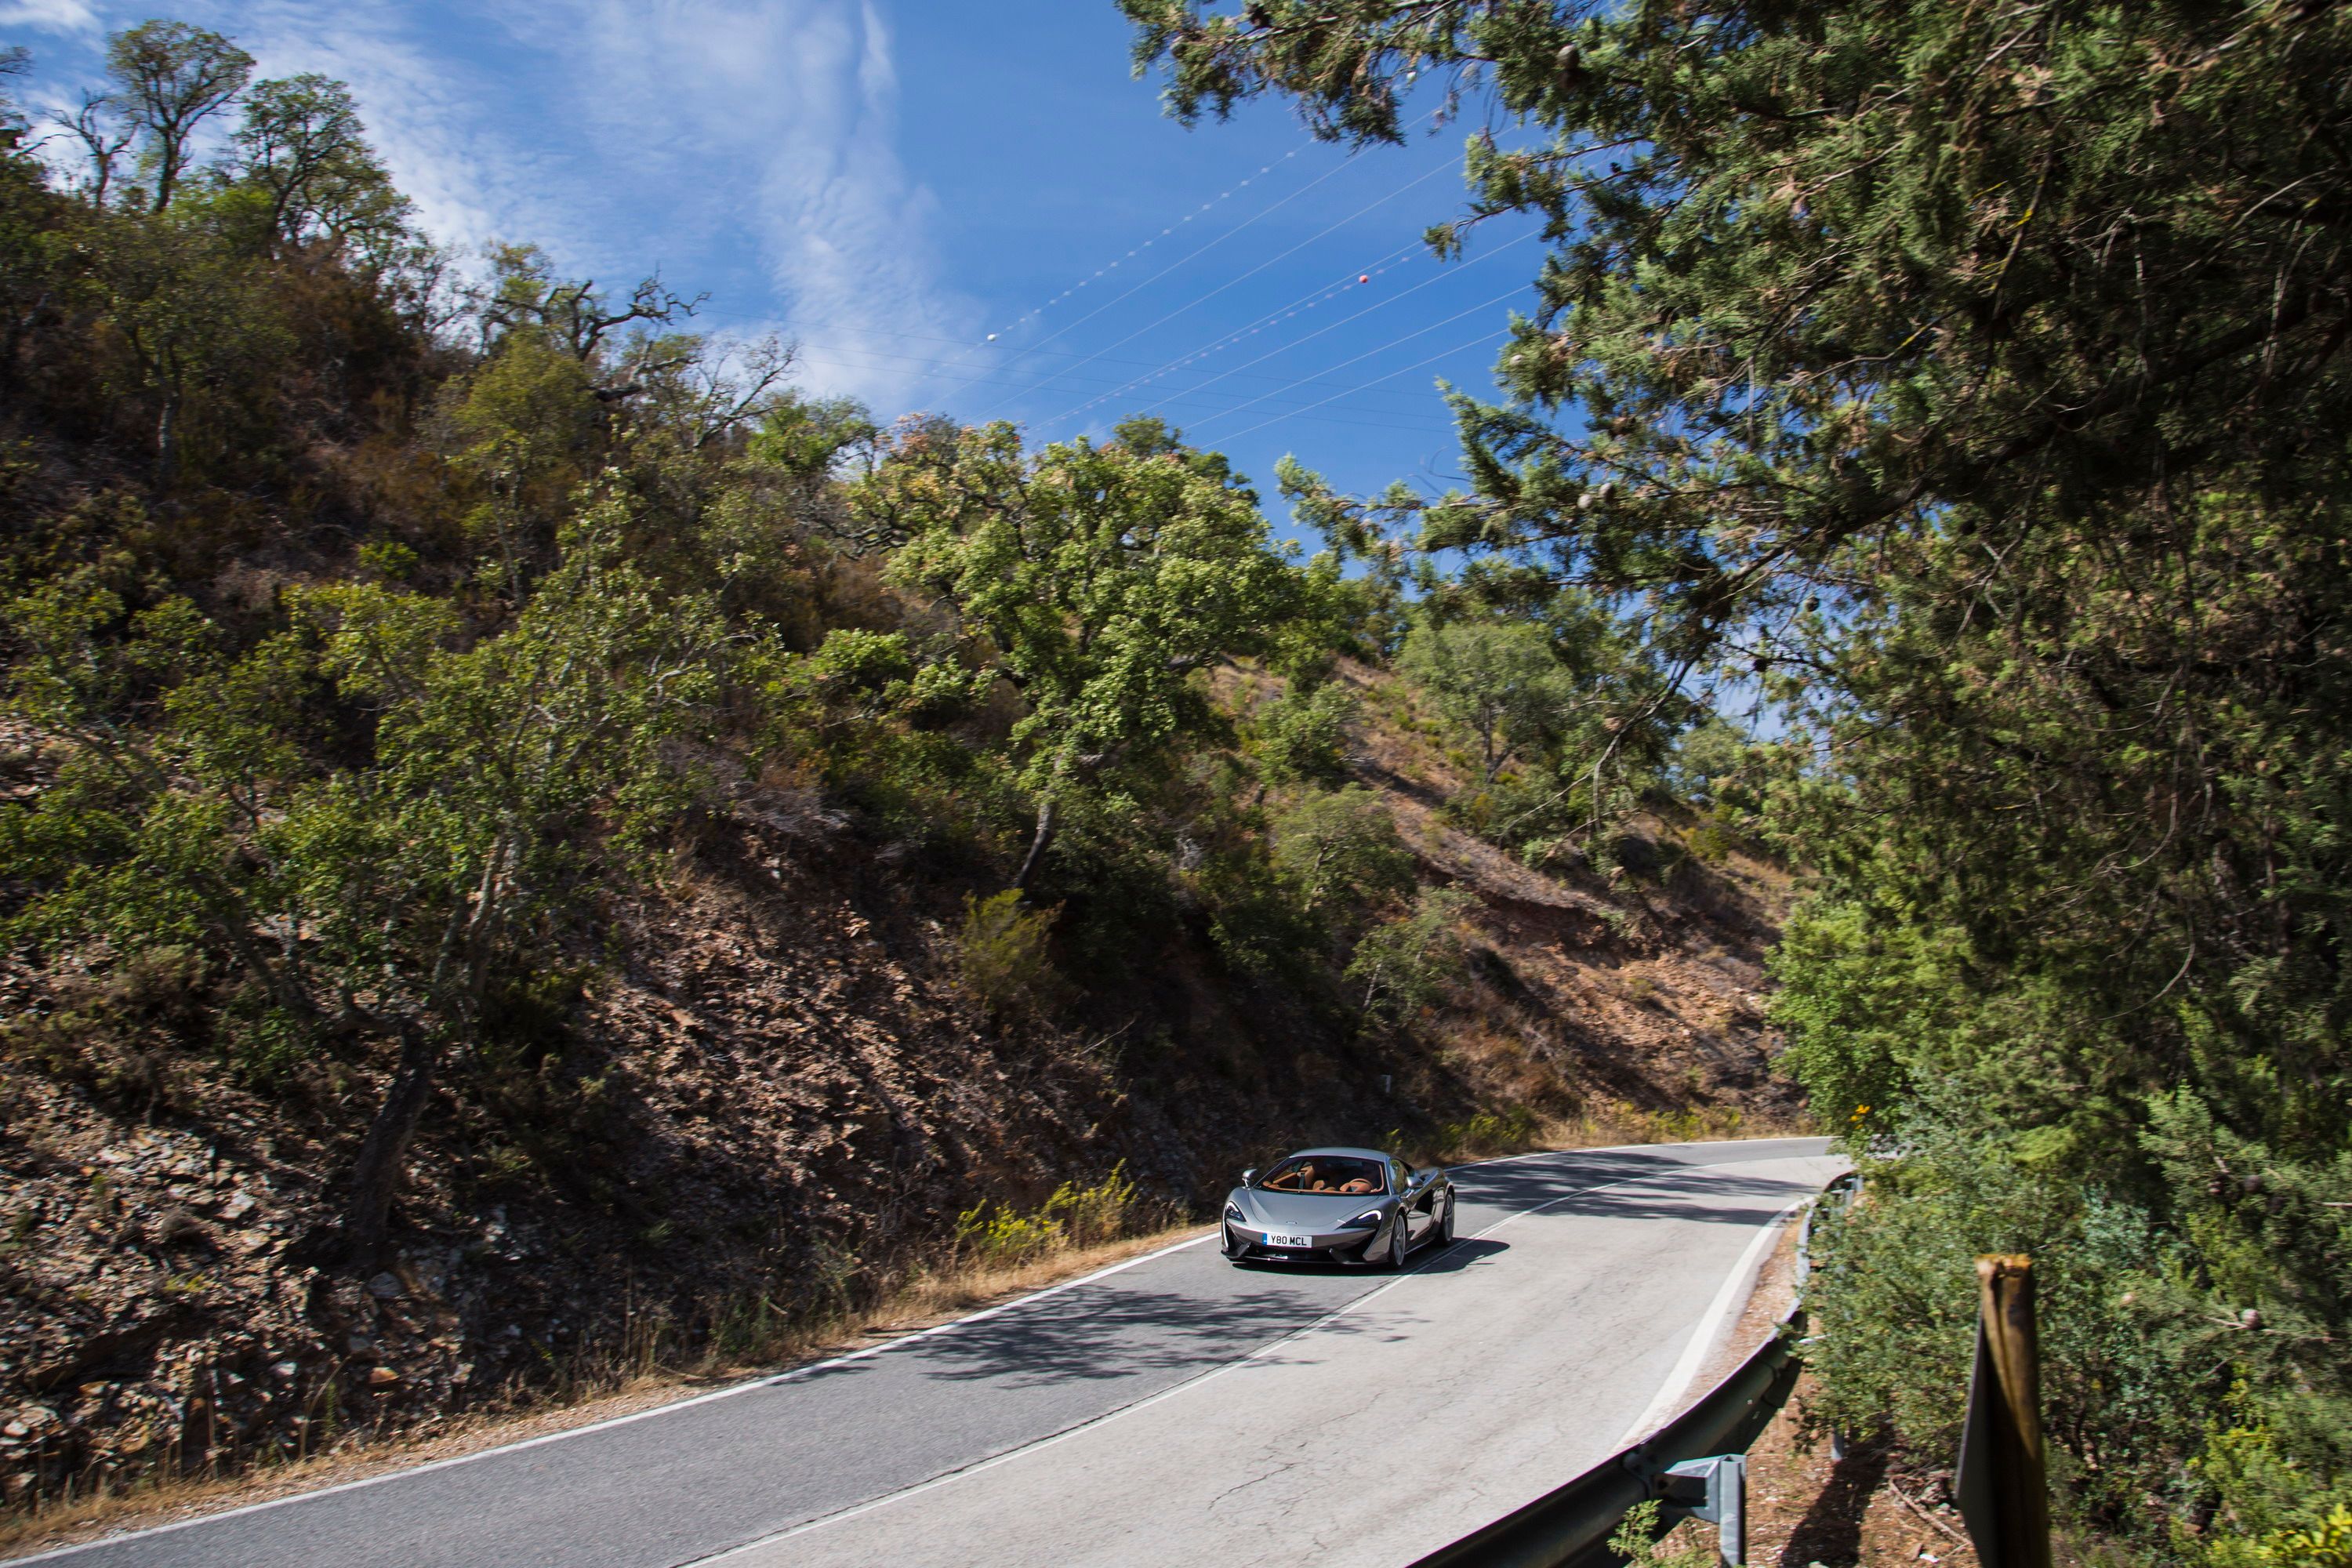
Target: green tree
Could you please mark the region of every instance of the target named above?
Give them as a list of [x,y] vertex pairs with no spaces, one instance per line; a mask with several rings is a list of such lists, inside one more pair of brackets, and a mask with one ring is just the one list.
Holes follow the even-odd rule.
[[138,384],[153,398],[153,446],[157,478],[168,485],[179,477],[186,413],[193,400],[208,392],[226,392],[259,378],[282,357],[289,342],[277,295],[256,263],[251,209],[234,193],[225,193],[154,215],[100,208],[87,213],[71,236],[79,290],[100,312],[135,370]]
[[854,493],[858,515],[893,517],[907,537],[887,565],[891,580],[940,599],[987,643],[1026,708],[1009,738],[1036,808],[1035,827],[1013,885],[1027,890],[1042,871],[1070,791],[1100,791],[1125,773],[1155,766],[1180,740],[1206,733],[1219,721],[1199,674],[1219,661],[1249,655],[1284,660],[1315,645],[1321,624],[1316,585],[1272,546],[1254,496],[1237,484],[1222,457],[1183,449],[1154,421],[1100,447],[1081,439],[1027,458],[1009,425],[957,432],[944,451],[935,432],[918,431]]
[[[1854,1236],[1883,1226],[1885,1258],[2033,1248],[2095,1340],[2183,1347],[2170,1397],[2242,1423],[2279,1462],[2243,1466],[2203,1423],[2126,1419],[2098,1380],[2055,1384],[2050,1419],[2082,1526],[2183,1556],[2280,1513],[2262,1489],[2291,1470],[2323,1508],[2352,1478],[2341,1152],[2348,1131],[2341,760],[2351,754],[2343,560],[2352,169],[2335,152],[2351,132],[2352,15],[2291,4],[1959,6],[1895,0],[1821,8],[1727,3],[1544,5],[1265,0],[1234,16],[1165,0],[1127,0],[1143,63],[1166,62],[1177,113],[1221,112],[1254,92],[1291,93],[1328,134],[1375,141],[1401,136],[1410,83],[1475,76],[1535,137],[1471,139],[1472,214],[1432,235],[1449,252],[1506,212],[1535,216],[1554,248],[1498,367],[1512,396],[1499,406],[1456,398],[1472,482],[1464,493],[1354,514],[1417,525],[1423,544],[1504,553],[1622,605],[1679,673],[1726,661],[1787,700],[1818,767],[1779,789],[1771,821],[1822,872],[1822,890],[1777,959],[1797,1054],[1826,1117],[1890,1159]],[[1948,1436],[1916,1413],[1952,1407],[1958,1371],[1935,1325],[1966,1310],[1967,1276],[1860,1268],[1822,1276],[1822,1309],[1891,1353],[1826,1366],[1832,1397],[1893,1410],[1923,1443]],[[2113,1237],[2137,1226],[2185,1247],[2128,1281]],[[2035,1206],[1972,1200],[2015,1184],[2053,1200]]]
[[1274,819],[1272,863],[1307,912],[1342,928],[1352,927],[1411,894],[1415,885],[1415,860],[1398,834],[1389,809],[1377,794],[1359,784],[1307,795]]
[[1346,980],[1363,988],[1359,1006],[1368,1017],[1401,1020],[1442,1000],[1462,974],[1468,950],[1460,927],[1478,903],[1473,895],[1454,888],[1423,889],[1408,911],[1374,926],[1358,942],[1344,973]]
[[609,351],[630,332],[648,327],[666,327],[692,315],[708,296],[683,297],[666,288],[656,275],[639,281],[625,301],[614,301],[591,279],[564,279],[554,277],[549,258],[536,246],[509,244],[491,247],[492,276],[475,300],[476,312],[486,351],[519,332],[536,337],[584,365],[604,366]]
[[1251,714],[1251,746],[1265,782],[1272,784],[1311,784],[1335,786],[1345,779],[1348,769],[1347,748],[1350,731],[1360,720],[1361,704],[1350,691],[1338,683],[1327,681],[1307,688],[1296,682]]
[[408,238],[412,205],[398,193],[370,144],[346,83],[315,74],[257,82],[246,96],[243,121],[234,136],[235,157],[225,171],[232,180],[250,182],[268,194],[270,228],[289,244],[329,237],[379,267]]
[[194,138],[202,121],[232,102],[250,80],[254,58],[222,35],[184,23],[152,20],[108,37],[106,67],[116,86],[108,106],[136,128],[142,168],[153,181],[152,206],[157,213],[166,209],[194,159]]
[[1121,0],[1138,27],[1138,68],[1166,64],[1171,110],[1189,120],[1266,90],[1290,94],[1326,135],[1395,142],[1413,85],[1471,75],[1548,140],[1507,148],[1483,132],[1468,142],[1473,221],[1433,235],[1448,250],[1486,216],[1531,212],[1557,246],[1498,367],[1517,398],[1500,408],[1459,399],[1475,489],[1421,507],[1430,544],[1544,548],[1562,577],[1656,597],[1656,637],[1696,657],[1730,628],[1768,629],[1811,596],[1846,542],[1903,531],[1962,504],[2022,527],[2076,528],[2104,502],[2131,505],[2192,469],[2241,468],[2284,497],[2303,485],[2306,431],[2342,398],[2347,172],[2329,153],[2347,110],[2328,88],[2352,56],[2352,24],[2335,7],[2167,4],[2086,15],[2053,3],[1996,11],[1896,0],[1811,11],[1745,4],[1536,6],[1511,0],[1395,7],[1376,0],[1265,0],[1230,16],[1182,0]]
[[23,136],[30,130],[30,123],[10,86],[10,79],[24,75],[30,68],[31,53],[23,46],[0,46],[0,154],[14,155],[18,151]]
[[1539,629],[1523,623],[1494,620],[1463,620],[1433,625],[1423,619],[1407,636],[1399,657],[1399,668],[1429,692],[1443,712],[1470,732],[1479,748],[1481,783],[1490,784],[1509,763],[1540,757],[1559,733],[1562,720],[1574,704],[1574,688]]
[[[596,875],[626,875],[630,847],[675,808],[680,780],[665,745],[699,722],[715,696],[727,634],[703,601],[662,592],[620,554],[620,521],[603,509],[568,531],[562,562],[501,634],[467,640],[449,604],[392,587],[343,584],[297,595],[292,626],[233,657],[219,630],[180,599],[131,618],[113,595],[82,581],[48,584],[9,607],[28,651],[16,668],[11,706],[74,748],[62,786],[0,818],[0,857],[46,887],[12,925],[58,948],[101,937],[131,950],[173,941],[207,949],[256,985],[266,1005],[257,1027],[297,1051],[353,1038],[393,1049],[388,1086],[354,1159],[339,1243],[362,1268],[375,1255],[405,1159],[444,1062],[480,1045],[488,998],[593,909]],[[309,693],[372,711],[373,752],[362,764],[331,765],[304,740]],[[159,708],[160,724],[125,723],[142,701]]]

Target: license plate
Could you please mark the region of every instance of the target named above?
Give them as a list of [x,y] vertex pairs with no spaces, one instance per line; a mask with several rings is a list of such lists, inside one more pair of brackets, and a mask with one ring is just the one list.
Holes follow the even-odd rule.
[[1270,1247],[1290,1248],[1311,1249],[1315,1244],[1311,1236],[1275,1233],[1266,1234],[1265,1244]]

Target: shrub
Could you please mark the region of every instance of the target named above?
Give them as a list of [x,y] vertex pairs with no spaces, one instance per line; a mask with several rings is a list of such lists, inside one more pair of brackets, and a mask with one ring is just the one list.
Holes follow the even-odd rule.
[[968,1260],[1005,1267],[1067,1248],[1083,1248],[1115,1240],[1129,1230],[1137,1212],[1138,1190],[1120,1162],[1099,1182],[1087,1187],[1065,1182],[1036,1210],[1025,1212],[1008,1205],[983,1203],[959,1215],[956,1235],[959,1249]]
[[958,959],[962,984],[971,996],[993,1012],[1008,1012],[1042,1003],[1054,979],[1048,949],[1051,929],[1059,909],[1032,910],[1023,909],[1020,890],[1008,889],[982,900],[965,895],[965,919],[958,941]]
[[1295,889],[1303,909],[1320,914],[1342,910],[1337,924],[1348,925],[1347,912],[1372,910],[1400,900],[1413,888],[1414,859],[1398,835],[1391,812],[1375,793],[1362,786],[1352,785],[1338,791],[1309,796],[1276,819],[1272,858],[1278,871]]
[[1305,694],[1295,689],[1257,710],[1253,744],[1266,780],[1271,784],[1311,783],[1334,785],[1345,780],[1347,731],[1360,718],[1360,703],[1343,687],[1327,683]]
[[1455,888],[1424,889],[1415,900],[1411,912],[1372,928],[1358,944],[1345,973],[1347,980],[1363,987],[1360,1008],[1368,1016],[1401,1019],[1439,1000],[1462,976],[1466,951],[1457,925],[1477,900]]
[[1521,1148],[1534,1138],[1538,1130],[1537,1117],[1522,1106],[1502,1113],[1478,1112],[1464,1121],[1442,1124],[1437,1131],[1437,1147],[1451,1158],[1473,1157]]

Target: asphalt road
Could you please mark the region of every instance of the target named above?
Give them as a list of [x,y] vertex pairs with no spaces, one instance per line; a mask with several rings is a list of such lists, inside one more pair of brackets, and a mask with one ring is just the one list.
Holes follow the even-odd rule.
[[1556,1485],[1671,1412],[1758,1260],[1774,1221],[1838,1169],[1817,1139],[1681,1145],[1525,1157],[1457,1170],[1459,1242],[1424,1254],[1406,1275],[1233,1269],[1205,1242],[1173,1249],[887,1346],[597,1426],[34,1559],[91,1568],[656,1568],[722,1561],[733,1568],[893,1564],[1402,1563]]

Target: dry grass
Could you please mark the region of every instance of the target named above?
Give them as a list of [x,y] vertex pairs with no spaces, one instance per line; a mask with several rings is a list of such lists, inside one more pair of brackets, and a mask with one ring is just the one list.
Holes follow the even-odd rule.
[[1197,1235],[1204,1227],[1186,1223],[1092,1246],[1064,1247],[1013,1263],[963,1262],[917,1270],[869,1306],[778,1323],[765,1334],[757,1356],[710,1354],[683,1365],[664,1365],[653,1352],[655,1335],[626,1336],[621,1352],[583,1361],[551,1387],[512,1391],[508,1405],[439,1420],[394,1437],[352,1433],[328,1452],[306,1459],[269,1464],[230,1477],[145,1478],[129,1487],[0,1514],[0,1554],[16,1556],[84,1542],[104,1534],[154,1527],[481,1451],[606,1420],[903,1337],[962,1313],[1052,1286]]

